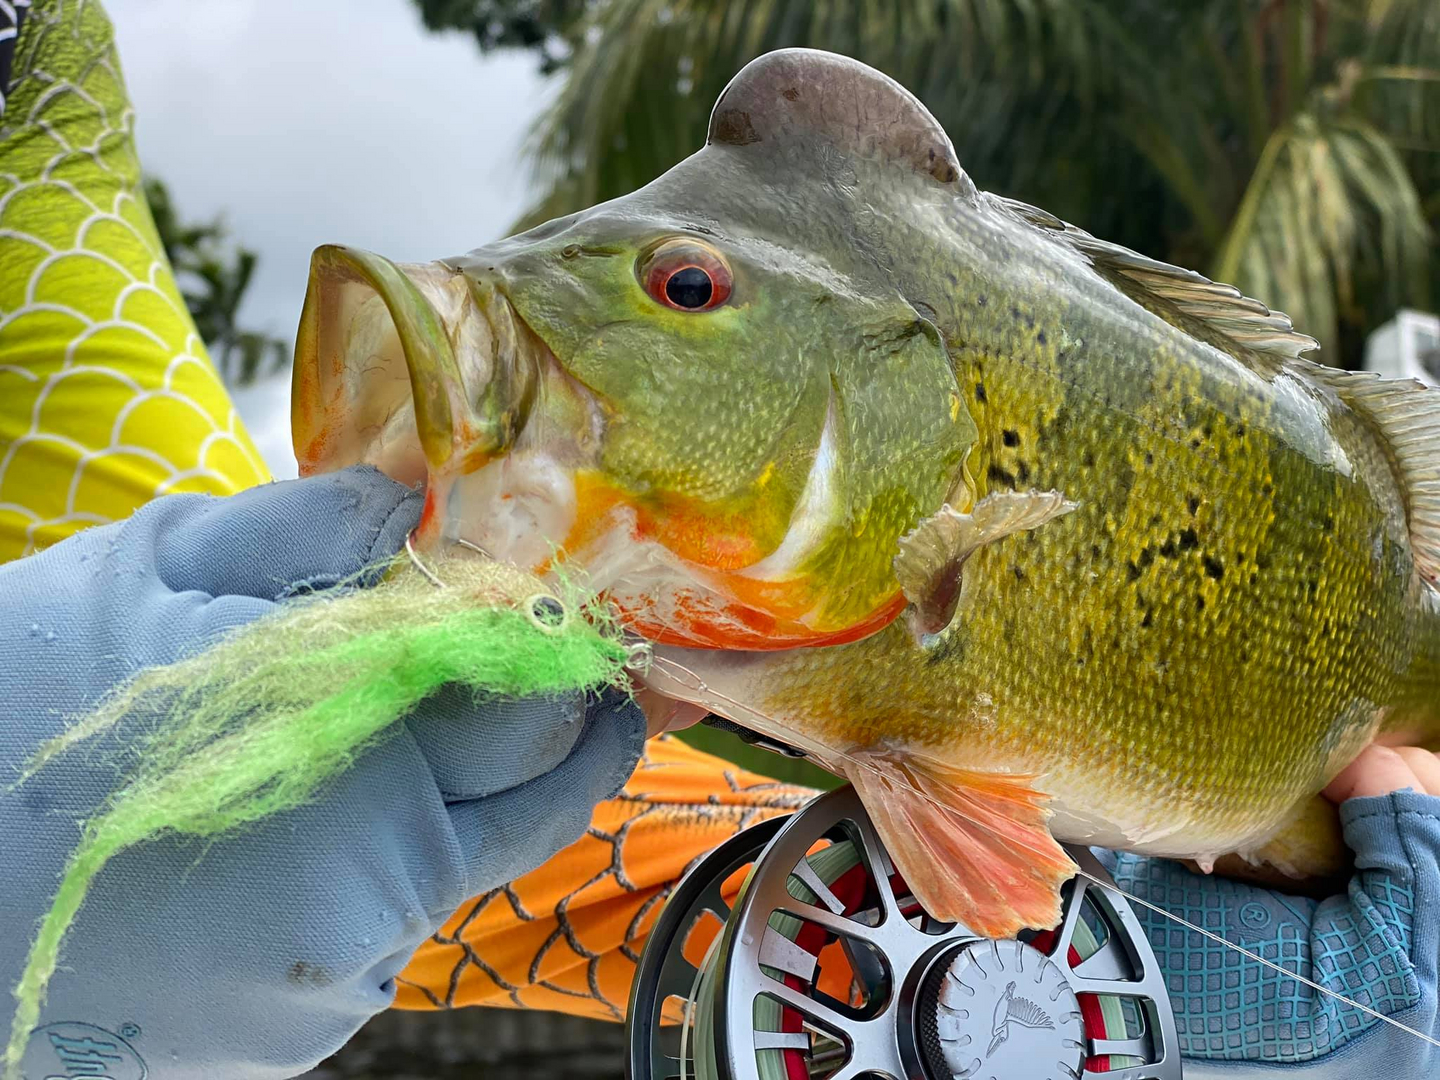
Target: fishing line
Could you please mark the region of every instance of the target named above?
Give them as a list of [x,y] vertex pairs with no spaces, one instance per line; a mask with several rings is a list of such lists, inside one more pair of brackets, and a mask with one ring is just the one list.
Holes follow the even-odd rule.
[[1440,1041],[1359,1002],[1327,988],[1264,957],[1251,951],[1131,893],[1113,883],[1104,881],[1081,869],[1077,874],[1100,886],[1115,889],[1135,903],[1165,917],[1206,938],[1226,946],[1268,968],[1290,977],[1315,990],[1332,997],[1372,1017],[1410,1034],[1440,1049]]
[[[1243,956],[1294,980],[1316,991],[1438,1048],[1440,1041],[1395,1019],[1284,967],[1189,921],[1112,883],[1105,882],[1077,868],[1077,875],[1097,884],[1116,889],[1129,900],[1189,930],[1239,953]],[[638,674],[646,674],[638,669],[642,660],[647,660],[651,671],[658,667],[662,673],[697,694],[711,697],[772,725],[780,726],[775,719],[709,686],[696,672],[669,658],[655,655],[651,649],[637,650],[632,646],[632,660],[626,665]],[[856,767],[868,770],[888,780],[892,779],[874,766],[843,751],[826,748],[823,752],[839,758]],[[907,785],[914,794],[950,815],[957,812],[914,785]]]

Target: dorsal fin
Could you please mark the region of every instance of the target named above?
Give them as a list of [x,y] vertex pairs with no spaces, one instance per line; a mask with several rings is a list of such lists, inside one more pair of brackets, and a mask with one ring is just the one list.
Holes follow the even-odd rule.
[[746,65],[723,90],[712,113],[707,143],[743,146],[777,140],[823,142],[854,156],[889,161],[928,175],[966,197],[974,197],[976,189],[960,167],[953,146],[943,128],[915,96],[886,75],[854,59],[822,51],[796,48],[769,52]]
[[1085,256],[1094,269],[1132,299],[1183,329],[1227,351],[1238,349],[1263,361],[1288,360],[1319,347],[1315,339],[1295,331],[1288,317],[1228,285],[1211,281],[1199,273],[1169,264],[1095,237],[1045,211],[1011,199],[990,195],[990,200]]
[[1323,386],[1327,386],[1370,427],[1389,456],[1405,501],[1407,522],[1413,556],[1422,576],[1433,582],[1440,578],[1440,391],[1418,381],[1386,379],[1372,372],[1353,372],[1332,368],[1302,359],[1290,361],[1287,367]]

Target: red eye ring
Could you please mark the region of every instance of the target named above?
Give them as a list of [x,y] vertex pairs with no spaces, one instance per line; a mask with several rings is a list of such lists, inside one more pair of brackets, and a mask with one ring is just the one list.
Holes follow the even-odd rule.
[[672,309],[691,313],[711,310],[725,303],[732,291],[733,277],[724,257],[707,245],[687,238],[669,240],[657,246],[642,259],[637,269],[639,278],[648,295],[662,305]]

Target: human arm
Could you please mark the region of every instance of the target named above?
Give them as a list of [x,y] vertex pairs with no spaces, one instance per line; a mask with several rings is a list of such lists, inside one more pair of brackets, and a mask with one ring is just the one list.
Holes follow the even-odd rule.
[[[593,805],[619,788],[635,765],[646,730],[641,712],[618,695],[509,703],[442,690],[304,806],[208,844],[168,836],[121,853],[101,872],[67,939],[40,1023],[26,1060],[25,1075],[65,1075],[65,1054],[112,1055],[155,1080],[202,1075],[246,1080],[296,1075],[329,1054],[394,995],[393,978],[414,950],[465,898],[524,874],[585,831]],[[82,533],[48,551],[0,569],[0,786],[0,978],[13,987],[79,827],[119,781],[112,754],[135,735],[127,725],[54,761],[17,789],[7,787],[39,745],[139,668],[170,662],[273,610],[281,596],[348,578],[398,550],[420,514],[421,497],[367,468],[339,474],[255,489],[225,500],[188,496],[159,499],[124,522]]]
[[[1440,774],[1440,764],[1426,751],[1373,747],[1341,774],[1327,792],[1339,805],[1346,842],[1355,854],[1356,871],[1346,893],[1319,901],[1287,895],[1214,876],[1201,876],[1173,862],[1124,854],[1103,856],[1121,888],[1431,1038],[1440,1038],[1437,1016],[1437,962],[1440,958]],[[1440,1048],[1136,905],[1168,983],[1188,1078],[1253,1075],[1256,1066],[1278,1068],[1282,1076],[1323,1080],[1375,1075],[1422,1077],[1440,1074]]]

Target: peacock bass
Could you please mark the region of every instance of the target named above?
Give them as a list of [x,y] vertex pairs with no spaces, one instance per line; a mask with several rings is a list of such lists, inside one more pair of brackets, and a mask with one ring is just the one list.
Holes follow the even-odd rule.
[[292,419],[296,453],[307,474],[369,460],[400,480],[429,485],[418,547],[464,542],[531,570],[578,565],[658,652],[650,683],[801,748],[855,784],[908,885],[931,912],[992,936],[1056,924],[1059,887],[1074,871],[1056,838],[1211,862],[1231,852],[1314,873],[1331,857],[1315,793],[1373,739],[1426,743],[1440,730],[1440,471],[1440,398],[1422,387],[1333,370],[1300,358],[1315,343],[1237,290],[1094,238],[1041,210],[976,190],[939,125],[908,91],[858,61],[789,49],[751,62],[719,98],[704,148],[638,192],[452,259],[412,266],[336,246],[316,251],[297,346]]

